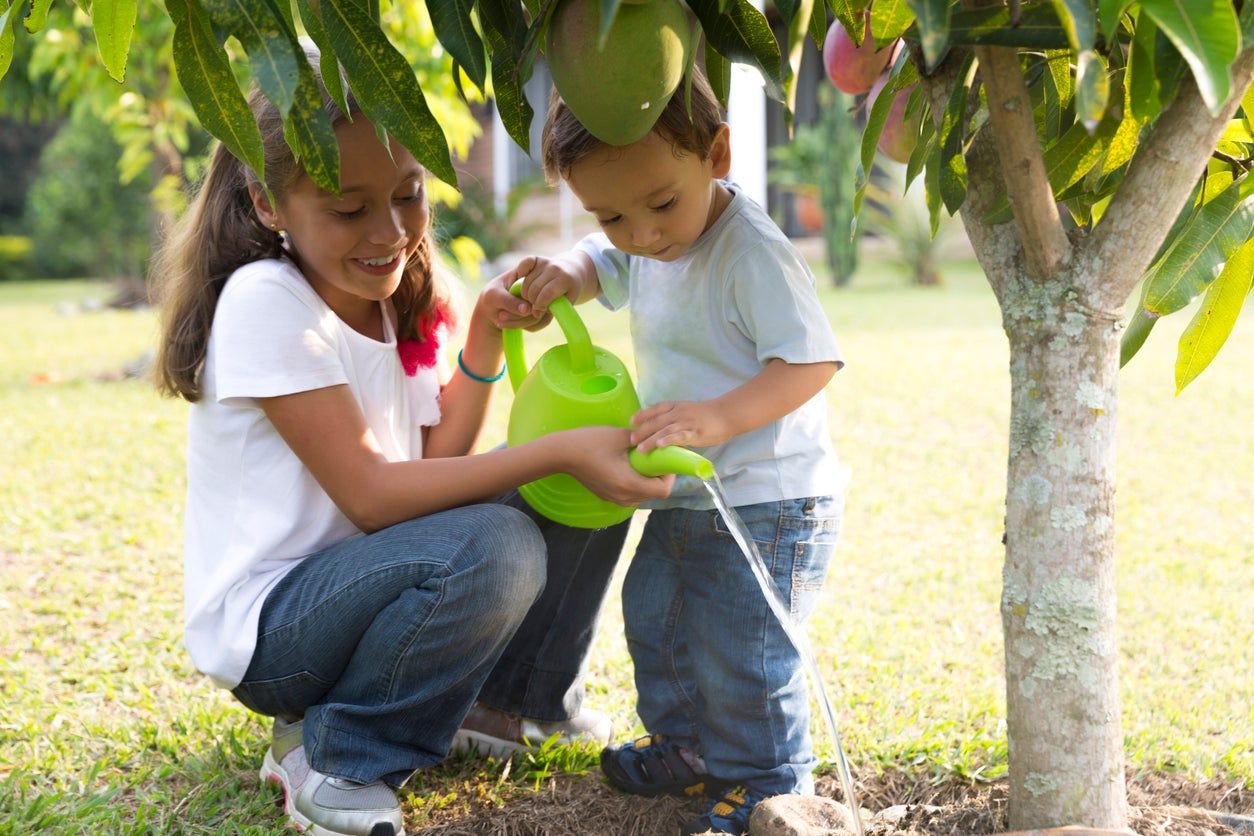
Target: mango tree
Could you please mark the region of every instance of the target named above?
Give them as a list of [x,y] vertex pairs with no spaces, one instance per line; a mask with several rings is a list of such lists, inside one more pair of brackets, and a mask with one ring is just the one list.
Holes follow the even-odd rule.
[[[623,125],[685,93],[674,64],[702,61],[717,93],[726,98],[733,61],[758,70],[767,93],[791,109],[806,36],[821,46],[832,13],[855,48],[870,36],[876,49],[856,51],[877,62],[899,37],[910,46],[893,60],[869,108],[861,155],[865,182],[890,113],[897,109],[886,146],[905,160],[907,181],[923,175],[932,215],[959,212],[1000,307],[1010,346],[1012,387],[1003,592],[1012,827],[1023,828],[1069,823],[1121,828],[1127,819],[1117,681],[1113,564],[1114,436],[1120,351],[1131,357],[1159,316],[1179,310],[1200,293],[1206,299],[1182,341],[1176,381],[1185,386],[1218,350],[1250,289],[1254,265],[1253,95],[1254,1],[1172,0],[1054,0],[1050,2],[914,0],[773,0],[787,33],[782,45],[751,0],[454,0],[426,0],[436,35],[453,63],[452,82],[492,93],[508,133],[525,149],[533,113],[521,89],[541,48],[571,66],[553,66],[559,89],[590,110],[575,113],[592,127],[607,113],[623,112]],[[202,125],[263,176],[259,136],[236,80],[234,57],[245,57],[252,76],[287,118],[289,141],[315,180],[332,192],[338,189],[338,156],[298,39],[304,33],[320,46],[332,96],[343,96],[337,62],[368,116],[445,182],[455,182],[446,138],[402,49],[412,46],[384,32],[377,0],[166,0],[178,77]],[[115,78],[126,65],[137,0],[91,0],[90,13],[102,63]],[[9,68],[18,27],[40,38],[51,0],[0,0],[0,76]],[[1122,305],[1143,277],[1141,303],[1125,328]],[[596,50],[566,49],[553,37],[595,41]],[[653,28],[639,24],[640,5],[652,11]],[[554,26],[566,13],[578,16],[580,26]],[[606,141],[622,140],[611,119]]]

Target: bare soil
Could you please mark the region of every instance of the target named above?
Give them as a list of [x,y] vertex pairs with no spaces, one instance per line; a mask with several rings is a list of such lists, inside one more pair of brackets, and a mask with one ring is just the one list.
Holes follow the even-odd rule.
[[[461,791],[441,802],[425,799],[407,812],[407,832],[427,836],[558,836],[565,834],[605,834],[609,836],[650,836],[677,833],[682,823],[702,809],[702,802],[665,798],[651,799],[624,795],[607,786],[595,773],[578,776],[564,775],[544,782],[536,789],[529,785],[496,785],[491,792],[477,790],[469,769]],[[857,791],[862,808],[874,812],[905,804],[910,810],[893,825],[869,821],[867,836],[906,836],[948,834],[993,834],[1006,831],[1006,782],[975,784],[953,781],[935,785],[924,776],[890,773],[858,780]],[[1254,815],[1254,787],[1215,780],[1197,784],[1169,775],[1128,776],[1131,829],[1144,836],[1226,836],[1240,832],[1219,822],[1205,811],[1247,816]],[[820,776],[817,782],[818,794],[843,801],[834,776]]]

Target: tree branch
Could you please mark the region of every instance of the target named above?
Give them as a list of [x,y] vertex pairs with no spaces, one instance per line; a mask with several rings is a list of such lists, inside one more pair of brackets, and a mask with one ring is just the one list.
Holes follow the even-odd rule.
[[985,88],[989,107],[989,124],[1007,194],[1014,211],[1015,224],[1024,253],[1026,274],[1039,281],[1052,277],[1070,254],[1071,250],[1045,170],[1042,150],[1037,137],[1030,98],[1019,63],[1018,51],[1003,47],[976,47],[975,52],[980,64],[979,75]]
[[1143,274],[1191,192],[1227,124],[1235,112],[1243,94],[1254,79],[1254,47],[1245,48],[1231,68],[1234,91],[1218,115],[1210,114],[1191,76],[1184,80],[1173,102],[1160,115],[1151,132],[1136,153],[1123,180],[1103,216],[1078,251],[1073,270],[1099,277],[1104,308],[1119,308]]

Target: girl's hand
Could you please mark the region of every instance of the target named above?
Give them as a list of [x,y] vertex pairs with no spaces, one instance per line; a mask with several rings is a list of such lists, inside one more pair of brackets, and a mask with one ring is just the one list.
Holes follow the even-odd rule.
[[734,434],[725,414],[709,402],[691,401],[667,401],[642,409],[633,416],[630,440],[643,454],[660,447],[676,445],[688,447],[702,448],[721,444],[729,440]]
[[530,301],[534,311],[545,312],[555,299],[564,296],[574,304],[581,303],[585,288],[585,263],[576,255],[569,254],[551,258],[528,256],[520,260],[516,268],[517,275],[525,280],[522,289],[523,298]]
[[626,506],[635,505],[649,499],[659,499],[668,496],[674,484],[675,476],[645,477],[636,472],[629,463],[628,452],[631,446],[628,429],[603,426],[591,426],[556,433],[560,438],[561,448],[568,458],[567,471],[600,498]]
[[484,288],[476,305],[476,313],[480,315],[489,323],[498,329],[511,328],[523,328],[534,330],[541,328],[551,320],[551,315],[546,312],[537,313],[529,301],[512,295],[509,290],[518,277],[517,271],[510,270],[492,279]]

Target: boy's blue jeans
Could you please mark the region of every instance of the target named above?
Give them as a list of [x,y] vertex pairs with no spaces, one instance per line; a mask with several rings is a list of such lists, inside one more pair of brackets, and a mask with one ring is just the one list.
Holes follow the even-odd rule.
[[[743,555],[717,510],[653,509],[623,584],[623,608],[628,644],[635,667],[639,716],[649,733],[661,733],[703,754],[710,774],[725,782],[750,786],[768,794],[812,791],[815,760],[811,747],[807,683],[802,660],[770,609]],[[755,504],[737,508],[795,619],[804,619],[814,607],[838,538],[844,499],[819,497]]]
[[584,665],[604,597],[627,531],[627,523],[596,531],[569,528],[541,518],[512,491],[498,502],[452,509],[351,538],[304,559],[266,596],[253,659],[234,695],[249,708],[270,716],[305,717],[304,741],[309,762],[319,772],[365,782],[381,779],[399,787],[413,771],[443,760],[455,733],[474,700],[540,720],[563,720],[578,712],[583,694]]

